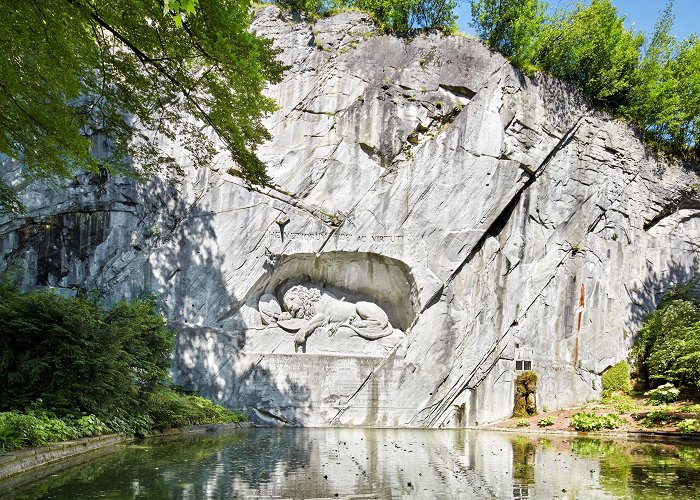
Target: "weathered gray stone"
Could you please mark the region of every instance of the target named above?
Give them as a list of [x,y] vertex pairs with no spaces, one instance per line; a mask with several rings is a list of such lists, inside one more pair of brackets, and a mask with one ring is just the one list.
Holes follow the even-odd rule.
[[[174,361],[175,380],[225,405],[246,407],[254,418],[269,422],[311,425],[450,426],[484,423],[511,415],[516,361],[530,361],[539,378],[536,404],[554,409],[599,396],[601,372],[624,357],[643,316],[655,307],[665,289],[697,274],[700,227],[700,180],[691,169],[653,157],[629,126],[589,107],[570,86],[544,76],[527,77],[474,39],[433,34],[402,38],[379,34],[365,14],[346,13],[311,24],[266,6],[255,17],[254,30],[273,39],[289,69],[282,82],[266,90],[281,106],[266,122],[274,138],[258,151],[273,179],[273,186],[251,188],[227,172],[225,156],[209,169],[189,169],[179,182],[156,178],[143,186],[121,178],[83,176],[53,191],[37,181],[24,187],[9,162],[6,176],[18,187],[29,210],[26,219],[0,219],[1,268],[18,270],[25,286],[51,286],[70,294],[77,287],[99,288],[108,300],[133,297],[144,287],[160,292],[165,313],[180,330]],[[369,341],[335,320],[314,327],[303,352],[295,352],[294,335],[305,324],[284,306],[284,292],[297,284],[328,291],[351,306],[363,301],[377,305],[397,332]]]

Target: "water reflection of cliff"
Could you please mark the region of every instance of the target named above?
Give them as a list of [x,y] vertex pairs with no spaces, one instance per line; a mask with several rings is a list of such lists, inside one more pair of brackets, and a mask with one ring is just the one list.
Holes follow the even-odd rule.
[[104,496],[119,498],[400,498],[407,496],[418,498],[607,498],[611,497],[640,498],[671,496],[675,499],[700,497],[700,444],[680,446],[552,436],[542,437],[493,432],[453,430],[326,429],[268,429],[246,430],[222,436],[200,436],[145,442],[96,459],[34,483],[28,490],[4,490],[0,482],[0,496],[68,498],[93,498]]

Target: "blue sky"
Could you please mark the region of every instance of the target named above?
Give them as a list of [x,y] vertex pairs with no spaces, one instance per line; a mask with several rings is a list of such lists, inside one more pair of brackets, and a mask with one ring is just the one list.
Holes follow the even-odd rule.
[[[625,15],[627,28],[634,22],[635,29],[649,33],[653,31],[658,13],[666,6],[666,0],[611,0],[621,14]],[[675,36],[681,39],[693,33],[700,33],[700,0],[675,0],[674,5],[675,22],[673,32]],[[458,23],[460,31],[467,33],[474,34],[474,30],[468,26],[471,19],[469,0],[458,0],[457,15],[459,16]],[[550,8],[563,7],[576,4],[575,0],[549,0]]]

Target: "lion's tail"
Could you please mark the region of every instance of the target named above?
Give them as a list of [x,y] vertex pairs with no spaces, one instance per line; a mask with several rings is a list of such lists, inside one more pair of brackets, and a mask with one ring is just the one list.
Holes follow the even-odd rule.
[[388,323],[385,325],[384,329],[375,333],[370,333],[365,331],[359,330],[352,325],[348,323],[344,323],[338,326],[341,327],[347,327],[353,330],[357,335],[366,340],[377,340],[389,336],[393,333],[393,330]]

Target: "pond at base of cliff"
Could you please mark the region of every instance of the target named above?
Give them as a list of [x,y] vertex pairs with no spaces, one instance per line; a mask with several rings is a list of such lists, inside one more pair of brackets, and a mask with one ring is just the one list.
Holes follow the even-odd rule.
[[40,479],[36,477],[23,487],[16,484],[9,497],[70,499],[81,498],[306,498],[524,498],[700,498],[700,443],[691,441],[672,444],[538,434],[521,435],[499,432],[459,430],[334,429],[246,429],[220,435],[194,435],[155,439],[123,446]]

